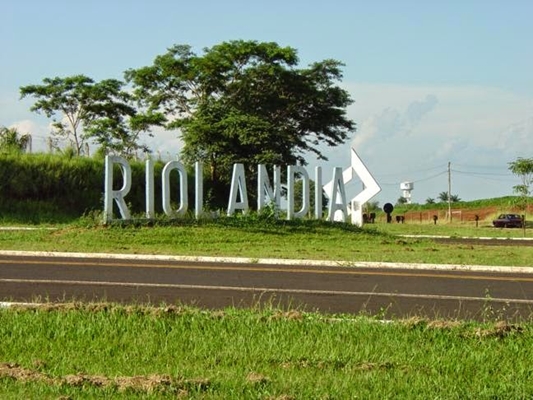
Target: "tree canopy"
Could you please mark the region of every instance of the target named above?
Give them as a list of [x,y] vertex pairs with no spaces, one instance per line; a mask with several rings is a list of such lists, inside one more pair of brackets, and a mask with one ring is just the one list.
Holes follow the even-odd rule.
[[[184,144],[180,152],[183,161],[190,165],[197,160],[206,165],[210,178],[207,187],[215,190],[214,196],[223,197],[218,188],[228,188],[233,163],[243,163],[249,171],[255,170],[257,164],[286,166],[307,164],[306,156],[310,153],[325,161],[324,146],[335,146],[346,142],[355,131],[355,124],[347,116],[346,109],[352,102],[349,93],[337,85],[342,79],[342,63],[331,59],[315,62],[303,68],[299,67],[297,51],[291,47],[282,47],[276,43],[238,40],[221,43],[205,50],[199,56],[187,45],[174,45],[163,54],[156,57],[151,65],[125,71],[125,81],[109,79],[98,82],[84,75],[43,79],[42,84],[20,87],[21,98],[32,96],[36,100],[31,110],[53,119],[53,136],[69,140],[75,154],[84,155],[88,143],[96,143],[106,152],[129,156],[139,149],[149,151],[146,147],[139,144],[139,133],[148,132],[155,126],[177,131]],[[253,198],[255,174],[249,174],[252,185],[249,191]],[[125,90],[126,83],[132,85]]]
[[68,77],[45,78],[42,85],[28,85],[20,88],[21,98],[28,96],[33,96],[37,100],[30,110],[38,113],[42,112],[49,118],[54,119],[52,124],[53,130],[51,134],[68,140],[77,155],[85,153],[85,146],[90,139],[106,149],[127,156],[140,147],[137,143],[139,130],[145,129],[143,125],[136,122],[136,110],[131,104],[131,99],[129,94],[123,90],[124,83],[114,79],[109,79],[98,82],[84,75],[77,75]]
[[[516,160],[509,163],[509,171],[521,178],[521,184],[513,187],[514,192],[519,195],[518,205],[523,212],[525,218],[529,204],[529,199],[532,193],[533,177],[533,158],[522,158],[520,157]],[[523,226],[525,232],[526,226],[524,222]]]
[[440,192],[438,196],[439,201],[444,202],[448,202],[448,200],[453,203],[456,202],[460,202],[461,200],[458,195],[451,194],[449,198],[448,197],[449,195],[447,191],[442,191],[444,192]]
[[275,43],[261,43],[254,41],[230,41],[204,49],[203,55],[196,55],[188,45],[174,45],[164,54],[157,56],[152,65],[126,71],[126,80],[132,84],[133,92],[144,115],[152,124],[178,130],[184,144],[181,154],[185,162],[201,161],[207,165],[214,185],[229,180],[233,163],[244,163],[247,168],[253,168],[260,163],[272,165],[306,165],[305,153],[312,152],[320,159],[326,159],[318,145],[335,146],[344,143],[355,130],[355,124],[346,117],[346,107],[352,103],[349,93],[335,84],[342,79],[341,63],[334,60],[317,61],[306,68],[297,68],[298,59],[296,50],[290,47],[282,47]]
[[521,158],[509,163],[509,170],[514,174],[520,177],[522,183],[513,187],[514,191],[520,195],[529,196],[531,193],[531,187],[533,183],[533,158]]

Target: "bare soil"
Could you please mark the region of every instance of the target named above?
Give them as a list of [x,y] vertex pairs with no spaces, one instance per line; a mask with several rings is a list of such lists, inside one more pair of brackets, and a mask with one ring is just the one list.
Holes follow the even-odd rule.
[[25,368],[17,364],[11,363],[0,363],[0,378],[9,378],[23,382],[39,382],[48,385],[54,385],[59,386],[63,385],[74,386],[114,387],[119,391],[132,390],[138,392],[154,393],[172,391],[178,394],[182,394],[187,391],[187,387],[191,385],[196,386],[209,386],[209,381],[204,379],[190,380],[185,380],[167,375],[131,376],[108,377],[97,375],[89,375],[81,373],[59,377],[53,377],[38,370],[43,366],[36,364],[34,369],[30,368]]
[[[455,209],[453,206],[451,211],[452,217],[452,221],[461,222],[475,222],[477,215],[479,223],[492,223],[492,220],[502,213],[509,212],[516,213],[520,213],[518,210],[511,207],[503,209],[501,206],[487,206],[489,207],[475,208],[466,208],[462,209],[457,207]],[[435,215],[438,217],[438,220],[448,220],[448,209],[432,209],[434,210],[410,211],[404,214],[405,222],[411,221],[414,222],[432,222]],[[533,211],[533,205],[528,208],[527,212],[531,215]]]

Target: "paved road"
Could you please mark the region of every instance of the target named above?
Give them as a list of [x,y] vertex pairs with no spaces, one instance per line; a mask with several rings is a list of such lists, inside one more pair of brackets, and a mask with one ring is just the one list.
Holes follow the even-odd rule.
[[533,273],[521,273],[383,268],[313,265],[282,265],[258,263],[231,263],[180,261],[170,259],[148,260],[134,259],[49,257],[0,255],[0,301],[61,301],[80,300],[84,301],[149,302],[155,304],[179,302],[209,308],[232,306],[247,306],[269,302],[279,306],[334,313],[352,313],[367,312],[385,317],[418,315],[433,317],[502,318],[529,317],[533,310]]

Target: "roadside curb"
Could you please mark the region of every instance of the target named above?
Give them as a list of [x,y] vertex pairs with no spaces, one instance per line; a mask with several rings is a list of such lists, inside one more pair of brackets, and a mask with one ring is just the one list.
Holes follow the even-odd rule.
[[435,235],[414,235],[406,234],[404,235],[398,235],[399,237],[412,238],[427,238],[432,239],[430,238],[439,239],[460,239],[475,240],[479,240],[483,241],[485,240],[514,241],[533,241],[533,238],[527,237],[478,237],[460,236],[462,237],[457,236]]
[[533,274],[533,265],[526,267],[447,264],[406,263],[386,262],[327,260],[276,259],[270,258],[228,257],[190,256],[162,255],[134,254],[94,253],[62,252],[22,251],[0,250],[0,256],[33,257],[66,258],[80,258],[84,259],[91,258],[117,260],[175,261],[180,262],[211,263],[236,264],[288,265],[334,267],[358,268],[427,270],[446,271],[487,272],[504,273],[516,273]]

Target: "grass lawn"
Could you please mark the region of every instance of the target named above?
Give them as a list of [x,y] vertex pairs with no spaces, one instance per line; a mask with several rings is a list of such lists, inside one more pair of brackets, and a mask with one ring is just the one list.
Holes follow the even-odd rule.
[[130,225],[107,227],[91,224],[86,226],[81,223],[58,226],[56,230],[49,227],[27,230],[0,230],[0,250],[54,251],[67,252],[90,252],[200,256],[221,256],[242,257],[254,259],[268,258],[332,260],[347,263],[361,261],[492,265],[513,266],[533,266],[533,240],[530,246],[494,246],[463,244],[446,244],[438,243],[429,238],[408,238],[400,236],[406,234],[425,235],[434,234],[460,237],[465,236],[491,236],[523,238],[522,229],[496,229],[492,228],[474,229],[469,226],[437,226],[412,224],[367,224],[362,229],[352,225],[338,223],[332,224],[319,221],[252,221],[236,218],[229,218],[216,222],[183,220],[172,225],[162,226]]
[[[148,399],[171,398],[214,399],[398,399],[479,399],[533,398],[533,323],[526,319],[518,324],[489,320],[482,322],[446,320],[431,321],[418,319],[383,321],[367,315],[330,315],[264,307],[247,310],[229,308],[221,311],[207,311],[176,305],[72,304],[47,304],[36,307],[0,307],[0,398],[5,399]],[[0,250],[13,250],[226,256],[340,260],[345,262],[364,261],[390,261],[531,266],[533,246],[445,245],[428,239],[406,238],[399,234],[436,232],[440,235],[470,236],[473,227],[452,226],[368,225],[361,229],[345,224],[327,224],[314,221],[252,221],[244,219],[226,219],[217,223],[187,221],[169,226],[135,225],[104,227],[81,220],[72,224],[28,230],[0,230]],[[519,230],[501,230],[501,234],[519,237]],[[483,227],[483,232],[497,232]]]
[[285,399],[401,398],[405,399],[450,398],[529,398],[533,396],[532,366],[533,350],[532,342],[533,324],[479,323],[411,319],[386,323],[364,316],[330,316],[273,309],[206,311],[177,306],[147,307],[104,304],[68,305],[0,310],[0,392],[5,399],[34,398],[44,399],[118,398]]

